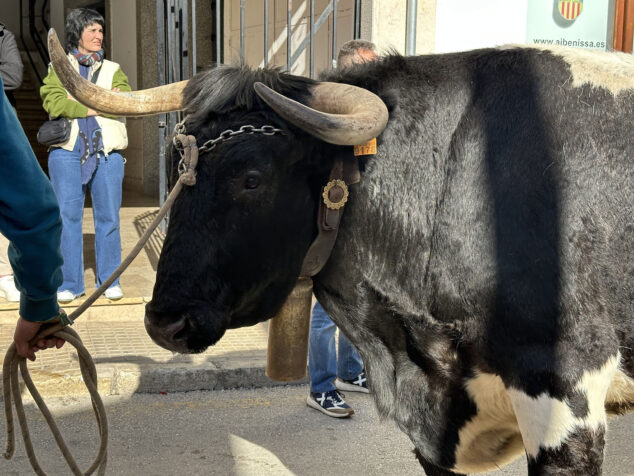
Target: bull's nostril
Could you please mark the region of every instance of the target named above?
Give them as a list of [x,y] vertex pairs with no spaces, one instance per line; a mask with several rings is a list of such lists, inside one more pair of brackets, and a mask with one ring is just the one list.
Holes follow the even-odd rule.
[[158,344],[166,348],[173,350],[180,349],[186,339],[187,329],[191,327],[189,320],[187,315],[182,315],[174,320],[174,315],[169,316],[151,312],[146,312],[145,321],[146,330],[152,339]]
[[222,333],[219,334],[212,329],[205,328],[205,325],[201,326],[195,316],[184,310],[175,313],[157,312],[148,305],[146,308],[145,323],[146,331],[155,343],[166,349],[182,353],[196,353],[204,351],[208,346],[216,342],[221,337]]
[[181,333],[187,326],[187,318],[184,316],[182,316],[176,321],[168,324],[161,327],[160,331],[163,335],[171,340],[177,340],[177,334]]
[[173,341],[184,341],[186,340],[191,329],[191,321],[189,315],[185,314],[181,318],[178,322],[180,327],[178,329],[174,328],[174,332],[172,337]]

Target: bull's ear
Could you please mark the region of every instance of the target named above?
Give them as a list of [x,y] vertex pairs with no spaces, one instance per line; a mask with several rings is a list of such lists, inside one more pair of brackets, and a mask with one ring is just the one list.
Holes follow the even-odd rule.
[[364,143],[378,136],[386,126],[388,118],[388,109],[381,99],[370,91],[354,86],[346,84],[325,82],[318,83],[312,87],[312,98],[307,106],[280,94],[258,81],[254,86],[256,93],[273,109],[286,120],[310,134],[326,142],[339,145],[356,145]]
[[153,88],[131,92],[115,92],[98,86],[80,76],[69,61],[58,39],[55,30],[51,28],[48,34],[48,47],[52,65],[58,77],[67,91],[78,101],[86,106],[99,112],[117,116],[142,116],[182,110],[182,92],[188,81],[183,81]]

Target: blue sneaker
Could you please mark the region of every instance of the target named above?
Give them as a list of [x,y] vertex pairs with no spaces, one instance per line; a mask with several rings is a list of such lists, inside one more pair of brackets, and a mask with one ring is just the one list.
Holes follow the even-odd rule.
[[350,391],[355,392],[370,393],[367,384],[367,380],[365,371],[364,371],[355,378],[351,380],[347,380],[335,379],[335,387],[339,390]]
[[324,393],[313,393],[311,392],[307,398],[307,405],[312,408],[316,409],[329,416],[337,418],[345,418],[354,414],[354,410],[342,399],[343,395],[335,389]]

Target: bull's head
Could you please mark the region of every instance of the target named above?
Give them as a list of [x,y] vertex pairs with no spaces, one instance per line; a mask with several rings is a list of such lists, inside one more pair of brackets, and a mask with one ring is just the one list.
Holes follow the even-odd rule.
[[[279,135],[240,134],[220,143],[212,150],[200,156],[197,171],[197,184],[182,191],[172,208],[168,230],[159,262],[152,300],[146,307],[145,328],[156,343],[168,349],[180,352],[199,352],[218,341],[227,329],[249,325],[271,318],[279,309],[295,284],[305,255],[316,233],[316,213],[321,187],[325,184],[335,156],[350,151],[340,146],[363,143],[381,133],[387,122],[387,109],[378,97],[367,90],[344,84],[318,82],[269,70],[250,71],[246,68],[218,67],[184,82],[128,93],[106,91],[80,77],[70,66],[53,31],[49,36],[49,48],[53,66],[64,86],[77,100],[100,112],[122,116],[140,116],[184,109],[187,133],[195,136],[199,146],[229,129],[236,131],[243,125],[272,126],[283,131]],[[171,148],[172,165],[180,159],[178,152]]]

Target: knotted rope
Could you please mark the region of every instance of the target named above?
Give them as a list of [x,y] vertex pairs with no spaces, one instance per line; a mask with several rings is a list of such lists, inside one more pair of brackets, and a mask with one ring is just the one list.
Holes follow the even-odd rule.
[[125,259],[106,281],[95,291],[74,311],[67,317],[62,311],[60,321],[42,327],[30,345],[43,338],[53,336],[63,339],[77,349],[81,374],[89,392],[96,417],[100,439],[99,449],[94,461],[85,472],[81,471],[69,450],[53,417],[34,384],[28,370],[25,358],[18,355],[15,343],[11,344],[5,356],[3,367],[3,385],[7,438],[6,450],[4,455],[5,459],[12,459],[15,449],[15,433],[12,409],[14,403],[29,462],[37,475],[46,476],[38,462],[31,441],[18,381],[18,366],[26,386],[44,417],[66,461],[74,475],[91,475],[97,468],[100,476],[105,474],[107,454],[108,424],[104,406],[97,389],[97,372],[92,358],[75,331],[66,327],[73,323],[123,272],[139,253],[155,229],[163,219],[185,184],[191,186],[196,184],[195,168],[197,163],[198,151],[195,137],[178,134],[175,138],[182,146],[182,159],[179,168],[180,177],[152,223]]

